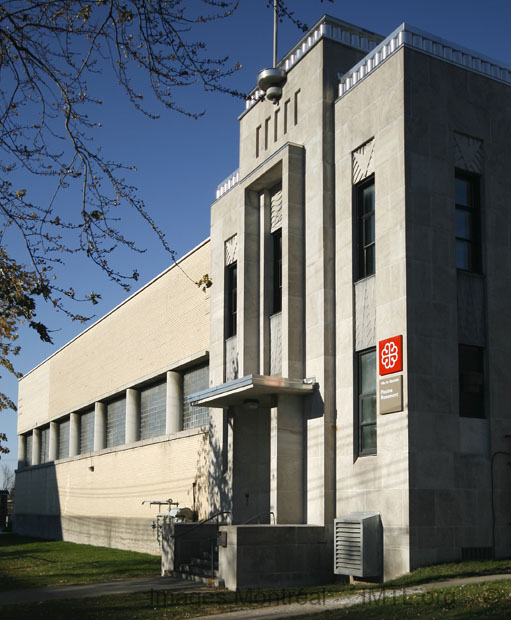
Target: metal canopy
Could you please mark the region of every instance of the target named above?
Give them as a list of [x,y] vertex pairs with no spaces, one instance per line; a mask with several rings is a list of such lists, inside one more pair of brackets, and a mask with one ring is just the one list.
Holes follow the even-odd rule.
[[305,383],[301,380],[293,380],[277,376],[257,375],[253,374],[189,395],[188,400],[192,406],[203,406],[215,408],[225,408],[233,406],[246,404],[246,400],[258,401],[262,405],[269,405],[272,396],[278,396],[282,394],[300,395],[304,396],[314,393],[315,383]]

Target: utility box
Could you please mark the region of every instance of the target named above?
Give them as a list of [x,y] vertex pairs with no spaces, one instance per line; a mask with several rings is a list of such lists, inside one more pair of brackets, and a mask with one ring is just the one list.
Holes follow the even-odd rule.
[[381,518],[380,513],[357,512],[334,520],[334,573],[359,577],[370,578],[382,576],[383,571],[383,539]]

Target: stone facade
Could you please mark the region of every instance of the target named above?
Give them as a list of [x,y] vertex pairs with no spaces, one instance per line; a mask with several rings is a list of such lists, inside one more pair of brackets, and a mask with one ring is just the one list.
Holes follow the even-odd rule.
[[[168,271],[26,377],[20,384],[20,435],[36,428],[30,443],[35,458],[46,440],[43,425],[75,413],[128,389],[126,433],[131,442],[112,450],[99,445],[89,458],[126,460],[124,473],[102,480],[114,495],[140,458],[140,488],[118,495],[128,518],[143,518],[131,499],[143,492],[162,493],[167,479],[170,494],[203,514],[228,514],[219,553],[219,568],[229,588],[259,586],[277,580],[297,584],[318,582],[333,578],[334,519],[362,513],[379,515],[382,545],[379,576],[385,580],[427,563],[510,554],[508,444],[511,419],[506,407],[511,388],[506,369],[511,350],[509,335],[511,226],[507,210],[511,73],[509,68],[403,24],[387,38],[324,16],[278,65],[286,72],[281,96],[275,106],[256,88],[240,119],[240,166],[218,189],[211,213],[211,240],[184,259],[193,278],[211,273],[210,297],[188,288],[175,268]],[[82,510],[70,489],[75,478],[95,502],[98,518],[116,518],[115,508],[97,496],[84,454],[20,471],[22,515],[37,515],[38,508],[29,501],[29,489],[52,469],[62,513],[62,531],[71,532],[71,519]],[[167,375],[167,436],[145,442],[136,441],[137,391],[162,372]],[[178,425],[180,372],[209,359],[209,381],[188,397],[191,405],[210,409],[208,428],[186,433]],[[401,344],[399,370],[388,375],[379,366],[380,342],[395,337]],[[397,380],[400,406],[380,409],[382,375]],[[127,339],[131,320],[154,311],[155,330]],[[101,368],[91,368],[87,381],[77,385],[76,373],[97,350],[101,355]],[[117,367],[111,361],[122,345],[129,349]],[[461,407],[467,398],[480,403],[480,410]],[[95,416],[100,430],[104,413],[98,404]],[[460,182],[471,196],[457,196]],[[465,368],[467,350],[474,366]],[[61,514],[55,505],[44,514]]]

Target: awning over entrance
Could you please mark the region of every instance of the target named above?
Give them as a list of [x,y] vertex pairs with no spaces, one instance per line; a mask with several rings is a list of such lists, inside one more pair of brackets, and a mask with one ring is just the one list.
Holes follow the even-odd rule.
[[187,400],[194,406],[201,406],[217,408],[225,408],[237,405],[253,404],[255,409],[259,405],[270,405],[271,397],[286,394],[306,396],[313,393],[316,383],[300,380],[293,380],[277,376],[257,375],[248,375],[238,379],[189,395]]

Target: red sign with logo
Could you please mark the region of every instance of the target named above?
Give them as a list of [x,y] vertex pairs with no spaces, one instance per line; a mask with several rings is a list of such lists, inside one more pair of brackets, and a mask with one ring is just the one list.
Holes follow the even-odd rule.
[[401,371],[403,367],[402,360],[402,336],[401,335],[383,340],[379,342],[379,375],[385,375]]

